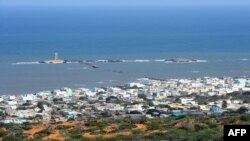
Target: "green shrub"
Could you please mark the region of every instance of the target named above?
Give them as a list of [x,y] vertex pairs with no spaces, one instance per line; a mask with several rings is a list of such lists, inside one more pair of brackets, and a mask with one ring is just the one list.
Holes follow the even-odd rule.
[[13,136],[5,136],[3,139],[3,141],[13,141],[18,140]]
[[70,128],[71,128],[71,126],[61,125],[57,126],[56,129],[62,130],[66,130]]
[[205,124],[195,124],[194,127],[195,131],[199,131],[205,129],[207,129],[209,127]]
[[133,124],[127,123],[123,123],[119,125],[118,130],[126,130],[135,128],[137,127]]
[[246,122],[250,122],[250,115],[242,115],[240,118],[240,120]]
[[136,129],[132,130],[132,133],[133,135],[138,134],[143,134],[143,131],[139,129]]
[[208,124],[209,129],[210,128],[217,128],[218,126],[216,123],[210,122]]
[[0,131],[0,137],[3,137],[7,135],[8,133],[8,132],[1,130]]
[[69,137],[73,139],[78,139],[82,138],[82,132],[81,131],[77,131],[73,130],[75,131],[70,131],[68,134]]

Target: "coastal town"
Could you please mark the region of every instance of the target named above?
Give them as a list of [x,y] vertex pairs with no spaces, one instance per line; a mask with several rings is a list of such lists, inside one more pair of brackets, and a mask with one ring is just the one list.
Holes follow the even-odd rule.
[[80,121],[86,119],[131,117],[129,118],[145,117],[149,118],[160,117],[178,116],[183,115],[219,115],[228,112],[235,112],[240,110],[249,113],[250,103],[250,78],[244,77],[203,77],[201,78],[179,79],[167,79],[165,80],[149,78],[142,78],[135,82],[126,84],[122,86],[115,86],[89,89],[87,88],[77,88],[79,89],[64,88],[23,95],[0,95],[0,122],[5,123],[23,124],[24,123],[45,123],[43,124],[70,121]]

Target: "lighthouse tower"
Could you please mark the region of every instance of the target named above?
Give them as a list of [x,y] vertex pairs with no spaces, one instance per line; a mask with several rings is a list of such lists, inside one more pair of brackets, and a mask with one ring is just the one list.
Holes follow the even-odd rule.
[[54,60],[59,60],[59,56],[57,52],[55,52]]
[[52,60],[43,61],[46,63],[44,64],[64,64],[65,62],[65,60],[61,60],[60,61],[59,56],[57,52],[55,52],[54,59]]

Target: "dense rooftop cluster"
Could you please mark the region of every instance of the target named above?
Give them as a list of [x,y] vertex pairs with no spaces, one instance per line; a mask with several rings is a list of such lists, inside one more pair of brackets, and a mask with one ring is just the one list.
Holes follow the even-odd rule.
[[83,88],[76,89],[64,88],[51,91],[45,91],[37,93],[12,96],[14,95],[8,95],[0,96],[0,122],[7,123],[14,123],[19,124],[26,122],[36,123],[37,122],[47,123],[54,122],[62,122],[72,120],[77,120],[101,118],[137,117],[142,117],[144,116],[149,118],[158,117],[178,116],[187,114],[196,115],[221,114],[225,112],[240,112],[249,113],[250,93],[250,78],[240,78],[224,77],[220,78],[214,77],[202,77],[204,78],[180,79],[159,80],[146,78],[138,79],[138,82],[133,83],[129,83],[123,86],[118,86],[98,88],[91,89]]

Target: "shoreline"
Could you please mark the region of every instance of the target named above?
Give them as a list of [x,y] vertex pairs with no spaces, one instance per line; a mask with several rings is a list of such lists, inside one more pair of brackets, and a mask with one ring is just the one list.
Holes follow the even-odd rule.
[[[116,85],[105,86],[97,87],[99,86],[82,87],[76,87],[72,88],[67,86],[60,87],[44,90],[46,89],[38,91],[34,90],[33,92],[20,93],[16,94],[0,94],[0,97],[5,96],[21,96],[29,94],[36,94],[41,92],[45,92],[63,89],[64,88],[69,88],[73,90],[76,89],[90,89],[88,90],[95,89],[103,88],[116,87],[123,87],[128,84],[133,83],[138,83],[142,80],[158,81],[165,82],[163,81],[176,80],[192,80],[208,78],[216,78],[220,79],[224,78],[241,79],[241,78],[245,79],[250,79],[250,76],[233,76],[235,77],[229,76],[205,76],[201,77],[195,77],[177,78],[168,78],[164,79],[164,78],[151,77],[147,77],[137,78],[133,81],[122,83],[124,84]],[[99,81],[95,83],[101,84],[105,84],[105,81]],[[114,82],[118,80],[106,80],[110,82],[114,81]],[[103,83],[100,83],[101,82]]]

